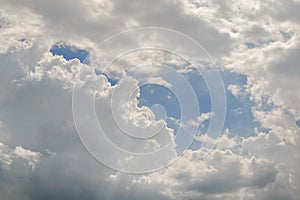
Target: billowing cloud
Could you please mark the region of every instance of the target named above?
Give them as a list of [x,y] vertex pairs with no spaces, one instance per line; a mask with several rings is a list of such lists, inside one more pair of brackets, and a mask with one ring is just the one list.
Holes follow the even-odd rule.
[[[2,200],[25,199],[204,199],[210,200],[225,199],[297,200],[299,196],[299,138],[300,130],[296,121],[300,119],[299,60],[299,1],[291,0],[282,2],[270,1],[206,1],[85,1],[1,1],[0,15],[0,195]],[[139,106],[140,88],[137,77],[153,72],[157,76],[148,78],[145,82],[171,87],[171,83],[163,79],[158,68],[153,65],[168,64],[183,74],[191,69],[185,69],[189,64],[183,59],[164,52],[136,52],[116,63],[110,74],[99,75],[94,67],[78,59],[68,59],[50,52],[52,46],[61,42],[90,52],[97,44],[112,35],[128,28],[136,28],[146,26],[170,28],[186,34],[202,44],[219,66],[220,70],[243,74],[247,79],[244,84],[232,83],[226,87],[236,98],[236,102],[244,101],[244,97],[250,97],[249,109],[257,126],[252,130],[253,134],[233,133],[230,129],[225,129],[214,146],[216,140],[203,132],[195,137],[201,148],[191,148],[185,151],[183,155],[177,155],[174,137],[175,130],[163,119],[157,120],[151,107]],[[179,158],[175,163],[161,170],[151,173],[135,175],[117,171],[101,164],[88,153],[78,136],[72,113],[72,99],[74,83],[79,80],[81,89],[92,89],[91,84],[98,82],[97,89],[84,91],[89,98],[95,97],[96,115],[109,139],[118,146],[130,152],[152,152],[168,144],[164,152],[144,160],[137,157],[123,157],[110,149],[104,149],[108,160],[117,161],[119,167],[125,168],[133,165],[139,169],[157,165],[170,159]],[[215,113],[205,112],[197,118],[178,125],[189,130],[208,121]],[[140,142],[132,142],[132,137],[124,134],[124,131],[137,133],[141,136],[149,136],[159,128],[162,134]],[[80,117],[81,126],[93,133],[93,127],[88,126],[93,119],[89,115]],[[136,38],[136,42],[124,41],[128,47],[146,38]],[[237,126],[239,122],[226,118],[227,122]],[[99,141],[99,151],[106,143]],[[114,78],[118,81],[113,85],[109,78]],[[126,76],[129,68],[134,76]],[[140,64],[146,69],[133,67]],[[111,103],[110,98],[114,95],[115,102]],[[181,119],[168,117],[176,122]],[[109,46],[112,50],[119,45]],[[172,44],[175,50],[176,44]]]

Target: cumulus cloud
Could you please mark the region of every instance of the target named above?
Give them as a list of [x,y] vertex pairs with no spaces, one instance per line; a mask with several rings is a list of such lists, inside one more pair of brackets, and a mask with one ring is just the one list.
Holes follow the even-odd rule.
[[276,183],[279,172],[270,161],[262,159],[258,159],[251,157],[246,158],[235,154],[230,151],[212,150],[209,155],[203,159],[199,159],[200,151],[189,151],[171,167],[161,172],[155,173],[148,176],[142,176],[131,179],[121,173],[109,177],[108,180],[114,184],[118,183],[121,188],[127,187],[135,191],[134,187],[143,190],[153,188],[158,190],[164,198],[175,199],[238,199],[240,198],[249,199],[259,191],[263,192],[272,185]]
[[32,152],[31,150],[25,149],[21,146],[18,146],[14,149],[12,149],[5,145],[1,143],[0,142],[1,153],[0,151],[1,157],[1,159],[0,160],[2,164],[0,165],[5,167],[5,166],[9,167],[19,158],[24,161],[24,164],[29,167],[29,168],[34,169],[35,165],[36,162],[37,164],[42,155],[38,152]]
[[241,91],[239,90],[241,90],[239,86],[240,85],[231,85],[233,84],[229,85],[228,84],[227,89],[234,95],[232,96],[238,97],[239,96]]
[[[291,0],[280,2],[270,1],[217,1],[85,1],[0,1],[0,179],[0,195],[3,200],[22,199],[207,199],[239,199],[252,200],[287,199],[296,200],[299,196],[299,138],[300,130],[296,123],[300,118],[299,96],[299,16],[298,12],[299,1]],[[253,135],[246,137],[231,134],[230,130],[225,130],[214,147],[216,139],[204,134],[196,137],[196,141],[207,144],[200,149],[189,149],[182,155],[177,155],[173,129],[167,126],[165,121],[155,119],[155,115],[150,108],[138,106],[139,90],[138,80],[133,77],[124,76],[129,68],[133,74],[146,74],[153,72],[157,77],[146,79],[147,83],[159,83],[167,87],[173,86],[159,76],[161,72],[155,65],[167,64],[183,71],[189,64],[183,59],[162,51],[156,53],[149,51],[145,54],[138,51],[115,63],[111,76],[121,80],[115,86],[110,83],[107,76],[96,74],[94,66],[81,63],[79,59],[65,60],[62,56],[52,55],[49,51],[52,45],[62,41],[90,51],[100,42],[113,34],[128,28],[145,26],[158,26],[178,30],[192,37],[202,45],[218,63],[221,69],[239,73],[248,77],[246,85],[231,84],[226,88],[236,97],[242,93],[250,96],[253,116],[259,126]],[[115,144],[129,151],[142,152],[151,152],[167,145],[165,151],[146,160],[115,154],[100,140],[98,144],[109,160],[118,160],[118,167],[137,166],[141,169],[147,167],[155,166],[170,159],[179,158],[174,164],[154,173],[135,175],[115,171],[102,165],[87,152],[77,134],[72,111],[72,94],[75,81],[79,81],[80,88],[86,89],[88,99],[95,97],[96,114],[110,140]],[[119,129],[120,124],[127,132],[136,132],[141,136],[150,135],[160,127],[161,134],[141,142],[132,142],[132,138]],[[196,119],[187,121],[186,126],[194,127],[207,121],[212,117],[212,113],[203,113]],[[82,116],[80,125],[93,133],[93,127],[88,126],[92,120],[91,116]],[[110,98],[117,93],[114,104],[115,113],[112,113]],[[145,70],[133,66],[137,64],[150,67]],[[99,83],[97,88],[92,87],[95,82]],[[143,42],[143,38],[137,38],[137,42]],[[135,45],[128,40],[128,46]]]

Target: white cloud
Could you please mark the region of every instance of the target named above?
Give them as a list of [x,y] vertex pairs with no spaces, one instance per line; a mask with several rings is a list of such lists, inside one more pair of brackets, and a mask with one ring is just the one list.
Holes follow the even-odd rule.
[[[0,19],[0,163],[3,168],[0,172],[0,191],[2,199],[44,199],[48,198],[65,199],[164,199],[263,199],[298,199],[299,193],[299,129],[294,122],[300,118],[299,66],[299,16],[298,12],[299,2],[290,0],[284,2],[266,1],[180,1],[69,1],[12,1],[1,1]],[[204,158],[199,159],[203,153],[199,150],[189,150],[173,165],[162,171],[139,176],[117,173],[100,165],[85,151],[77,136],[72,115],[71,103],[72,87],[77,73],[82,70],[82,84],[100,79],[97,95],[98,116],[105,125],[112,140],[122,147],[137,151],[150,151],[155,150],[171,140],[172,130],[164,127],[165,137],[152,139],[145,143],[132,143],[117,130],[110,112],[109,98],[114,90],[122,88],[119,98],[121,104],[127,109],[127,113],[119,106],[117,118],[131,130],[143,126],[149,127],[143,134],[150,134],[161,122],[155,121],[154,116],[149,108],[138,108],[136,98],[128,99],[127,92],[135,90],[138,97],[138,87],[134,79],[128,79],[113,87],[104,76],[96,77],[94,69],[82,64],[76,59],[67,61],[60,56],[53,56],[48,52],[52,44],[62,41],[84,48],[90,49],[107,37],[126,28],[139,26],[161,26],[182,31],[200,42],[224,68],[247,76],[246,90],[255,104],[252,110],[255,120],[261,124],[263,128],[270,129],[269,133],[260,133],[248,138],[231,137],[227,134],[221,135],[215,148]],[[123,64],[145,63],[150,64],[161,63],[166,60],[173,65],[185,65],[182,59],[154,54],[148,60],[141,54],[134,59],[130,57]],[[194,125],[209,119],[210,115],[206,113],[189,124]],[[231,85],[227,87],[235,96],[240,94],[240,85]],[[118,161],[125,164],[135,161],[130,156]],[[170,86],[160,79],[156,78],[148,81]],[[174,146],[170,146],[170,157],[174,156]],[[254,43],[254,48],[247,47],[246,42]],[[123,75],[123,70],[117,67],[118,75]],[[208,144],[215,141],[207,136]],[[146,71],[136,69],[137,74]],[[150,165],[146,161],[141,165]],[[148,68],[151,73],[154,68]],[[201,142],[205,139],[199,136]],[[112,152],[106,152],[109,157]],[[156,163],[151,159],[150,164]]]
[[120,173],[112,176],[107,180],[113,184],[117,184],[121,190],[126,188],[130,191],[136,192],[138,188],[142,193],[146,190],[157,190],[163,197],[161,198],[176,199],[251,199],[260,192],[264,195],[268,195],[266,191],[275,184],[278,184],[278,178],[281,172],[275,167],[273,163],[263,159],[257,159],[254,157],[247,157],[239,156],[229,151],[212,150],[209,155],[203,159],[199,159],[200,151],[189,151],[179,160],[173,165],[163,171],[152,174],[148,176],[131,177]]
[[237,97],[241,94],[241,90],[239,86],[240,85],[235,85],[231,84],[227,86],[227,88],[233,95],[233,96]]
[[34,152],[30,150],[26,149],[25,150],[22,146],[18,146],[14,148],[16,149],[11,149],[11,148],[7,146],[2,143],[0,143],[0,166],[2,167],[9,168],[17,162],[19,157],[23,163],[24,161],[25,166],[29,167],[28,168],[33,170],[35,168],[36,162],[37,164],[42,156],[42,154],[38,152]]
[[203,134],[195,137],[196,140],[203,143],[203,146],[207,148],[214,148],[222,150],[228,149],[232,149],[237,146],[238,146],[239,140],[237,137],[231,138],[229,136],[229,130],[227,129],[216,139],[210,137],[206,134]]
[[192,120],[192,119],[188,121],[187,120],[187,125],[194,126],[201,126],[203,123],[204,122],[209,119],[213,116],[213,113],[211,112],[207,113],[203,113],[199,116],[198,116],[197,120]]

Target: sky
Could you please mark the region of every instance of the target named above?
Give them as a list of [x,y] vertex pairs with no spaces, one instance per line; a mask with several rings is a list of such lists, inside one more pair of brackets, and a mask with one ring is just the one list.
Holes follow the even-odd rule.
[[90,199],[95,200],[137,199],[192,200],[298,200],[300,195],[300,142],[300,83],[300,58],[300,0],[277,1],[239,0],[151,0],[89,0],[85,1],[69,0],[51,1],[47,0],[33,1],[0,0],[0,200]]

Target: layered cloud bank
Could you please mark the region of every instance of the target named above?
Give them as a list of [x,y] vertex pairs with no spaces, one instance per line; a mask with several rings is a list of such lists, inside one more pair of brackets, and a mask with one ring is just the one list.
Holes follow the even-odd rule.
[[[11,1],[0,0],[1,5],[0,12],[0,195],[3,200],[22,199],[205,199],[209,200],[222,199],[297,200],[300,195],[299,147],[300,93],[299,76],[300,28],[299,1],[293,0],[279,2],[271,0],[265,1],[172,1],[70,1]],[[216,142],[215,136],[207,134],[208,124],[216,114],[210,109],[211,101],[200,94],[208,89],[200,84],[189,61],[164,51],[152,52],[148,49],[144,53],[137,51],[114,63],[105,75],[91,64],[92,60],[84,59],[98,44],[112,35],[128,29],[147,26],[163,27],[179,31],[194,39],[206,49],[218,67],[223,78],[227,96],[227,116],[222,133]],[[75,83],[84,88],[88,97],[94,97],[96,115],[109,139],[129,152],[140,153],[154,152],[164,146],[164,151],[145,160],[108,151],[104,152],[107,160],[118,164],[105,166],[91,155],[90,149],[81,142],[83,138],[77,137],[78,125],[92,133],[94,129],[88,125],[94,118],[82,115],[76,129],[72,107],[72,97]],[[155,91],[166,91],[155,85],[171,88],[173,84],[160,76],[163,72],[154,66],[162,64],[171,66],[191,83],[198,99],[201,112],[198,117],[180,122],[180,112],[175,109],[178,103],[170,93]],[[182,155],[178,148],[181,141],[176,140],[176,131],[181,130],[187,135],[199,125],[194,143]],[[159,129],[161,134],[143,141],[132,143],[131,136],[122,133],[138,130],[139,136],[148,136]],[[152,173],[140,174],[130,174],[124,173],[133,165],[138,169],[163,168]],[[138,80],[146,74],[154,74],[154,77],[143,79],[152,86],[147,90],[138,84]],[[151,95],[162,104],[166,103],[165,110],[159,107],[151,107],[148,99]],[[116,92],[117,104],[111,104],[110,99]],[[136,41],[126,41],[125,46],[134,45]],[[99,151],[106,144],[99,140]],[[150,38],[136,38],[140,43]],[[87,84],[96,83],[97,87],[93,88]],[[114,105],[114,113],[109,109]],[[119,43],[109,49],[118,47]]]

